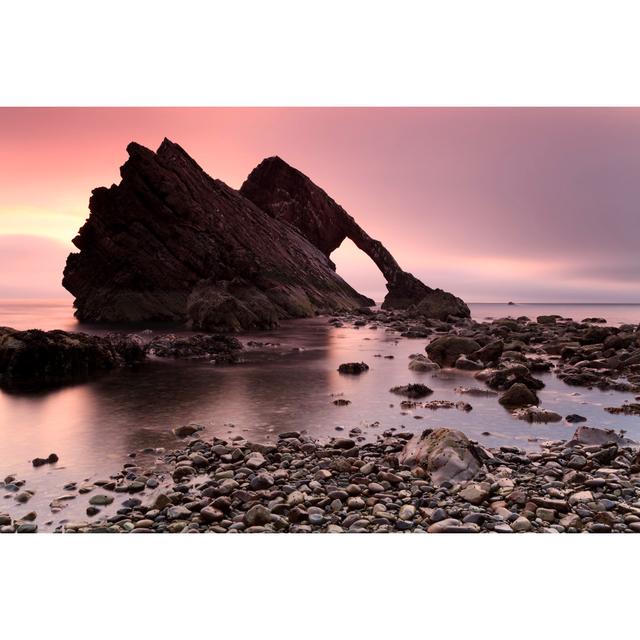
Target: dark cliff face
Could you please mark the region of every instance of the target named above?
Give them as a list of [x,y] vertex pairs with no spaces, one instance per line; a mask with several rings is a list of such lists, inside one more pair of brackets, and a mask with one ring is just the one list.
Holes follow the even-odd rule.
[[338,312],[374,304],[338,276],[329,255],[348,237],[375,262],[387,280],[388,292],[383,307],[405,308],[422,303],[417,312],[428,317],[469,316],[469,311],[461,300],[441,290],[433,290],[402,269],[381,243],[371,238],[340,206],[304,175],[278,158],[269,158],[255,168],[239,192],[208,176],[180,146],[165,139],[156,153],[133,142],[128,147],[129,159],[121,168],[121,183],[93,191],[89,206],[91,214],[73,242],[80,252],[69,254],[62,283],[75,297],[76,315],[82,321],[107,322],[178,321],[209,331],[272,327],[285,318],[310,316],[320,312]]
[[277,221],[239,193],[209,176],[177,145],[165,139],[156,153],[135,143],[128,146],[129,160],[121,167],[121,184],[94,190],[89,205],[91,215],[73,241],[80,251],[69,256],[62,283],[75,297],[76,315],[80,320],[100,322],[190,321],[194,327],[207,330],[273,326],[282,318],[310,316],[319,311],[341,311],[373,303],[359,294],[335,273],[325,255],[292,228]]
[[388,293],[382,306],[391,309],[404,309],[428,300],[430,304],[423,304],[421,309],[431,316],[445,319],[449,315],[468,317],[471,312],[461,299],[439,289],[432,289],[411,274],[402,270],[397,262],[381,242],[370,237],[347,212],[306,176],[276,156],[264,160],[254,169],[240,189],[242,194],[276,219],[290,224],[328,257],[347,238],[371,258],[386,278]]

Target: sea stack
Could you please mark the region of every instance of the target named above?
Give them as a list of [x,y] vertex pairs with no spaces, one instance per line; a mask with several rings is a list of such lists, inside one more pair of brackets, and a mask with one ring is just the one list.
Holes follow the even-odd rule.
[[156,153],[134,142],[127,147],[129,158],[121,168],[121,183],[93,190],[89,205],[90,215],[73,242],[80,252],[68,255],[62,285],[75,296],[76,318],[92,322],[138,322],[161,321],[187,323],[195,329],[210,331],[274,327],[281,319],[311,316],[323,312],[335,313],[373,305],[374,301],[358,293],[337,274],[329,255],[348,236],[375,261],[387,280],[389,292],[383,306],[393,309],[422,304],[432,295],[437,295],[440,306],[444,295],[445,315],[469,316],[467,306],[449,293],[431,289],[401,268],[381,243],[370,238],[356,222],[319,187],[277,157],[264,160],[251,174],[239,192],[212,178],[178,145],[165,139]]

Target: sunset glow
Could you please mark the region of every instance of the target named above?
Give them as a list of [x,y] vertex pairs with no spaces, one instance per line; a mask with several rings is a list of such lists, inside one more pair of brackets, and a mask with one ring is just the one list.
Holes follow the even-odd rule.
[[[126,146],[132,139],[155,150],[165,136],[179,143],[211,175],[236,188],[262,158],[278,154],[321,186],[374,236],[380,238],[402,264],[428,284],[450,290],[470,301],[536,300],[541,301],[640,301],[640,268],[637,258],[637,240],[633,232],[640,194],[640,111],[631,109],[213,109],[166,108],[8,109],[0,109],[0,297],[65,296],[59,278],[73,237],[88,214],[88,202],[92,188],[119,182],[119,167],[126,159]],[[340,273],[358,289],[380,300],[385,285],[374,265],[347,242],[333,256]],[[31,268],[16,269],[16,256],[22,256]]]

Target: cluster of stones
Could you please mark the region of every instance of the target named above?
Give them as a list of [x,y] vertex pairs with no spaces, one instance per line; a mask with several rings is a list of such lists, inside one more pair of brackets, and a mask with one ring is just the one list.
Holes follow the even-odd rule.
[[[546,442],[540,451],[526,452],[513,447],[486,449],[468,440],[462,433],[447,429],[427,430],[418,438],[409,433],[387,431],[374,443],[359,442],[357,438],[336,438],[323,445],[298,432],[282,433],[276,445],[261,445],[241,440],[201,440],[193,430],[184,448],[164,454],[165,480],[131,462],[108,483],[101,483],[100,492],[92,484],[89,515],[98,515],[100,506],[109,505],[120,492],[140,495],[127,497],[114,515],[96,521],[64,522],[57,529],[64,532],[220,532],[426,532],[430,533],[527,532],[640,532],[640,457],[635,449],[622,445],[622,439],[615,433],[581,427],[570,442]],[[37,531],[35,523],[13,522],[8,515],[0,515],[1,531]]]
[[[366,310],[329,320],[337,327],[351,321],[354,327],[374,329],[382,328],[409,338],[430,338],[424,353],[411,354],[408,367],[411,371],[436,371],[442,368],[451,368],[471,372],[477,380],[486,384],[488,394],[494,392],[499,395],[498,401],[517,418],[531,422],[556,422],[563,418],[558,414],[540,407],[537,392],[546,386],[536,374],[552,371],[568,385],[640,393],[640,325],[627,324],[619,327],[603,326],[603,319],[587,318],[580,322],[558,316],[539,316],[534,321],[525,316],[494,319],[480,322],[467,318],[432,319],[420,314],[417,307],[401,311],[382,310],[375,312]],[[640,403],[627,403],[619,407],[605,408],[612,414],[640,415]],[[469,389],[473,393],[481,394],[480,390]]]

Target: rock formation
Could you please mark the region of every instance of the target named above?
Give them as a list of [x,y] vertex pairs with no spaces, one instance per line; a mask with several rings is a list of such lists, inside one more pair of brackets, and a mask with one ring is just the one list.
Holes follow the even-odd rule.
[[123,364],[136,364],[145,358],[144,351],[134,340],[124,337],[112,342],[106,338],[78,333],[70,333],[58,330],[45,332],[40,330],[19,331],[6,327],[0,327],[0,388],[11,390],[38,389],[57,386],[86,380],[100,372],[107,371]]
[[382,306],[391,309],[403,309],[419,303],[425,316],[446,319],[448,315],[469,317],[470,313],[463,301],[449,293],[428,287],[410,273],[403,271],[391,254],[380,241],[372,239],[342,207],[306,176],[277,156],[263,160],[250,174],[240,190],[242,194],[278,220],[286,222],[295,227],[301,234],[322,251],[327,258],[347,237],[360,249],[371,258],[386,279],[388,292]]
[[62,284],[75,296],[76,315],[80,320],[96,322],[131,322],[154,321],[189,322],[193,328],[211,331],[274,327],[282,318],[305,317],[320,312],[340,312],[374,304],[371,300],[359,294],[338,275],[328,255],[348,236],[375,261],[389,283],[386,307],[404,307],[418,302],[424,307],[429,296],[437,296],[437,316],[469,315],[465,304],[450,294],[431,289],[401,269],[381,243],[370,238],[348,214],[305,176],[276,157],[264,161],[251,174],[239,192],[208,176],[181,147],[165,139],[156,153],[133,142],[128,147],[129,159],[121,168],[121,184],[93,190],[89,206],[91,214],[73,241],[80,251],[68,257]]
[[123,366],[140,365],[150,356],[157,358],[183,358],[187,359],[204,358],[216,364],[228,364],[237,362],[239,353],[244,346],[233,336],[209,334],[204,335],[176,336],[172,334],[159,335],[146,343],[139,335],[115,333],[99,336],[55,330],[51,331],[32,330],[22,331],[7,327],[0,327],[0,389],[18,392],[44,389],[87,381],[102,373]]

